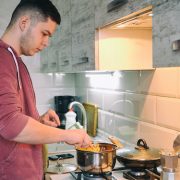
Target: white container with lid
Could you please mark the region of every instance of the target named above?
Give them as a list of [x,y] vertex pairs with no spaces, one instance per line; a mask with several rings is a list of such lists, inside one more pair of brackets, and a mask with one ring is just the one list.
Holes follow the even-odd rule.
[[66,120],[66,129],[68,129],[73,126],[76,122],[76,113],[71,109],[65,114]]

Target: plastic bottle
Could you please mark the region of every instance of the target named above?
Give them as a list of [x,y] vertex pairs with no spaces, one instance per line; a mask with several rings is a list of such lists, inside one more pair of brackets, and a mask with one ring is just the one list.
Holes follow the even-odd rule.
[[76,123],[76,113],[71,109],[65,114],[66,120],[66,129],[68,129]]

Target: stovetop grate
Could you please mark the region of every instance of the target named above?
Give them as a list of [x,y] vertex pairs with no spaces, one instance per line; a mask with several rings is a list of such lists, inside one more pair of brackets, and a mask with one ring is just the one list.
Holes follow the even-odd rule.
[[71,172],[71,176],[72,175],[74,179],[79,180],[118,180],[111,174],[113,173],[106,175],[107,174],[95,175],[83,175],[83,173],[81,172]]
[[97,175],[87,174],[84,175],[83,172],[71,172],[72,177],[77,180],[119,180],[117,179],[115,174],[119,173],[122,174],[124,179],[131,180],[160,180],[160,174],[158,173],[156,168],[154,169],[145,169],[141,170],[137,169],[131,169],[119,168],[122,170],[117,171],[116,169],[116,173],[111,172],[106,174]]

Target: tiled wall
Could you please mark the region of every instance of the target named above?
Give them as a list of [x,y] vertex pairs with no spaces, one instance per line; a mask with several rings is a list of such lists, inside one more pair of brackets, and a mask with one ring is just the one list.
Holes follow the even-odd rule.
[[80,96],[82,101],[86,101],[97,104],[99,108],[99,129],[107,132],[131,143],[136,143],[138,138],[144,138],[150,146],[161,148],[171,148],[174,140],[176,136],[180,131],[180,68],[162,68],[150,71],[124,71],[119,74],[119,77],[106,73],[99,74],[88,74],[82,73],[76,75],[76,95]]
[[[68,74],[54,73],[31,73],[31,76],[35,90],[37,102],[37,107],[40,114],[42,114],[48,110],[50,108],[54,109],[54,96],[71,95],[75,96],[75,90],[74,81],[75,83],[74,77],[72,74]],[[31,68],[28,69],[31,71]]]

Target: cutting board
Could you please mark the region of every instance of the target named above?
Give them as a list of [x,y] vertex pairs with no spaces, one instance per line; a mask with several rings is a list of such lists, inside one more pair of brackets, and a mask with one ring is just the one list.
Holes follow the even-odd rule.
[[97,105],[89,103],[83,103],[83,105],[86,111],[87,119],[87,133],[91,136],[93,137],[96,136],[97,132],[98,118],[98,109]]

